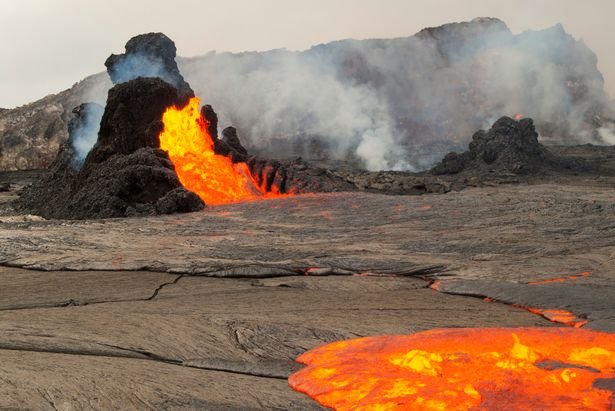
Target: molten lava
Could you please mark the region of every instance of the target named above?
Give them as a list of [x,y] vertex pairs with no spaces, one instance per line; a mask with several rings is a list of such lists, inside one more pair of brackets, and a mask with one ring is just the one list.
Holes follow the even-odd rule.
[[516,114],[514,117],[514,119],[518,121],[522,119],[523,119],[524,116],[521,114]]
[[195,193],[208,205],[215,205],[254,200],[260,198],[280,197],[281,195],[275,188],[270,192],[259,186],[245,162],[233,163],[230,158],[214,153],[214,141],[207,131],[206,123],[199,112],[200,100],[195,97],[183,108],[171,107],[167,109],[162,118],[164,129],[160,136],[160,148],[168,152],[169,156],[175,167],[179,180],[186,189]]
[[555,278],[544,280],[532,282],[528,282],[528,284],[534,285],[538,285],[552,283],[557,283],[580,279],[591,275],[591,272],[587,271],[586,271],[576,275],[571,275],[567,277]]
[[333,343],[311,350],[297,359],[307,367],[288,378],[291,387],[310,396],[324,406],[337,410],[550,410],[610,410],[613,404],[613,392],[593,384],[599,380],[615,379],[615,335],[571,328],[520,328],[516,329],[445,329],[428,331],[406,336],[389,336],[371,337]]
[[573,313],[565,310],[559,309],[547,309],[518,306],[520,308],[524,308],[530,312],[541,316],[552,322],[558,323],[570,326],[577,328],[580,328],[587,324],[588,320],[585,320],[578,317]]

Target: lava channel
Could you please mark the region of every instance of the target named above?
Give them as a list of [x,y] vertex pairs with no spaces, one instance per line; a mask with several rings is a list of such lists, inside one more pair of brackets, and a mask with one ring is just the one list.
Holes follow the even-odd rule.
[[174,165],[179,180],[186,189],[195,193],[208,205],[216,205],[256,200],[256,199],[286,196],[275,189],[268,191],[258,185],[246,163],[242,162],[235,163],[228,157],[214,153],[214,141],[207,131],[206,122],[202,117],[200,111],[200,98],[193,97],[184,108],[171,107],[167,109],[162,118],[164,128],[159,137],[161,149],[167,152]]
[[558,278],[554,278],[538,281],[529,282],[526,284],[534,285],[538,285],[554,283],[558,283],[576,280],[582,278],[591,276],[591,272],[587,271],[585,271],[577,275],[572,275],[565,277]]
[[309,396],[324,406],[336,410],[438,410],[524,410],[614,410],[614,393],[603,387],[615,379],[615,335],[593,331],[570,328],[517,328],[513,329],[438,329],[405,336],[378,336],[336,342],[308,351],[296,360],[307,366],[289,378],[289,383],[292,388]]

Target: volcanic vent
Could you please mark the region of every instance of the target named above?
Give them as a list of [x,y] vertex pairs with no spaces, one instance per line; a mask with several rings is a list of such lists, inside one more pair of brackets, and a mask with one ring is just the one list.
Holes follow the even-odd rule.
[[84,104],[74,110],[75,115],[69,127],[69,141],[61,147],[55,160],[44,177],[25,191],[17,203],[18,208],[50,218],[101,218],[197,211],[203,208],[205,203],[213,205],[311,191],[336,191],[353,189],[352,185],[330,174],[318,173],[300,161],[283,163],[249,156],[241,144],[234,128],[230,127],[222,132],[222,139],[218,138],[217,117],[212,107],[207,105],[199,110],[200,101],[180,73],[175,61],[176,51],[174,42],[162,33],[151,33],[133,37],[127,44],[125,54],[110,56],[104,64],[115,86],[109,91],[96,142],[83,161],[74,148],[81,129],[93,110],[103,110],[94,104]]

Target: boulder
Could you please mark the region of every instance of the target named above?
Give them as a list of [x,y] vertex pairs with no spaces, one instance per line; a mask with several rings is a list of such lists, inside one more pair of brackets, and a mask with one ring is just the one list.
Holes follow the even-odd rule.
[[551,162],[551,156],[542,144],[538,142],[538,136],[532,119],[527,118],[517,121],[508,117],[502,117],[494,123],[489,131],[480,130],[473,135],[467,151],[460,153],[449,153],[430,172],[435,175],[454,174],[471,174],[500,173],[527,174],[537,172],[546,168]]

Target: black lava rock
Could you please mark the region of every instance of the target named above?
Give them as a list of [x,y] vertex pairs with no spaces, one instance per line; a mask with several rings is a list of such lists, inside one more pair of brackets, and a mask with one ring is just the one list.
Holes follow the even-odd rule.
[[[141,148],[128,155],[115,155],[85,175],[80,175],[73,193],[63,212],[57,217],[78,219],[95,218],[121,217],[139,214],[148,214],[195,211],[201,210],[205,205],[194,193],[188,193],[181,185],[175,173],[173,165],[164,151],[152,148]],[[182,191],[184,197],[196,197],[195,201],[188,203],[176,191]],[[157,206],[164,199],[164,207]]]
[[228,145],[232,149],[238,153],[244,155],[248,155],[247,150],[243,146],[240,141],[237,134],[237,130],[232,126],[224,129],[222,133],[222,141]]
[[214,150],[217,154],[229,157],[231,158],[233,162],[245,162],[248,158],[248,152],[242,145],[237,135],[237,133],[234,127],[228,127],[222,131],[222,139],[214,139]]
[[159,134],[163,129],[162,116],[168,107],[175,105],[180,106],[185,103],[173,86],[158,78],[138,78],[115,86],[109,92],[105,111],[102,118],[97,142],[88,155],[84,165],[86,169],[94,164],[102,162],[114,154],[129,154],[142,147],[159,148]]
[[468,150],[462,153],[449,153],[430,172],[437,175],[450,174],[483,174],[491,172],[501,173],[527,174],[539,171],[550,165],[552,161],[550,155],[543,145],[538,142],[538,137],[532,119],[527,118],[517,121],[508,117],[502,117],[494,123],[491,129],[487,131],[480,130],[474,134]]
[[207,129],[210,135],[215,142],[218,138],[218,117],[211,105],[204,105],[201,109],[201,114],[203,118],[207,124]]
[[[47,218],[78,219],[101,218],[197,211],[203,208],[204,204],[200,198],[184,189],[166,152],[159,149],[159,133],[163,130],[162,115],[169,106],[182,104],[182,99],[175,88],[162,80],[153,78],[139,78],[115,86],[110,92],[102,120],[97,142],[88,155],[81,170],[74,168],[74,150],[69,142],[62,146],[55,161],[42,179],[26,189],[16,204],[18,208],[41,215]],[[81,110],[76,110],[73,126],[69,129],[74,132],[83,118]]]
[[204,205],[201,199],[195,194],[181,187],[180,187],[168,192],[165,196],[159,199],[156,203],[155,208],[158,214],[168,214],[186,212],[196,211],[203,209]]
[[291,161],[281,161],[266,159],[255,157],[250,157],[247,161],[248,168],[259,186],[267,191],[276,191],[280,193],[293,193],[297,194],[315,192],[331,192],[356,191],[357,187],[329,170],[312,166],[299,158]]
[[175,87],[181,99],[186,99],[194,96],[194,92],[181,74],[175,61],[176,51],[175,43],[162,33],[149,33],[136,36],[130,39],[125,46],[125,53],[118,55],[113,54],[104,62],[112,82],[117,84],[132,80],[138,77],[154,77],[162,79]]

